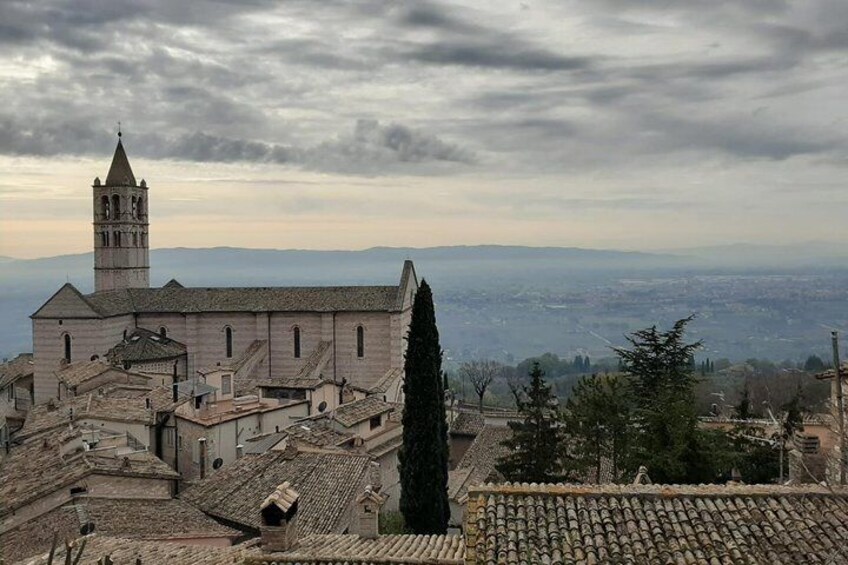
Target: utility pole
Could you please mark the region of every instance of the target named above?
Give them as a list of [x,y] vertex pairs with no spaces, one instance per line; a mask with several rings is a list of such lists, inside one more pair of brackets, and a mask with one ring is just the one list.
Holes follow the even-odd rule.
[[840,454],[839,467],[839,485],[845,485],[845,479],[846,457],[845,419],[842,382],[838,345],[838,335],[837,331],[832,331],[832,341],[834,372],[834,378],[837,395],[838,423]]

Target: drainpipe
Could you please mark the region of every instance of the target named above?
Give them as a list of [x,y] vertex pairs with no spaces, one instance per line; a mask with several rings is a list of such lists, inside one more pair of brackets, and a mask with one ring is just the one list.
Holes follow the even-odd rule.
[[200,454],[200,478],[202,481],[205,477],[206,457],[206,438],[198,438]]

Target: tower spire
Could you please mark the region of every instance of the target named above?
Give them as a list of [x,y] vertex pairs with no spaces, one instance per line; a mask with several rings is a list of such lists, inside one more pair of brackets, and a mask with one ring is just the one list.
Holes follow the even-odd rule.
[[122,144],[122,133],[120,129],[120,122],[119,122],[118,137],[118,141],[111,165],[105,181],[105,186],[136,186],[136,182],[125,151]]

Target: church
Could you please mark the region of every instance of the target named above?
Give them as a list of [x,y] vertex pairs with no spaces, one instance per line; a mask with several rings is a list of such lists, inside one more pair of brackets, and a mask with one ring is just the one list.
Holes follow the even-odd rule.
[[405,341],[418,282],[412,261],[404,262],[397,285],[379,286],[207,288],[185,287],[174,279],[158,289],[150,286],[149,247],[149,187],[143,178],[137,183],[120,136],[105,182],[95,177],[92,188],[95,292],[85,295],[68,282],[32,315],[33,343],[33,392],[35,405],[66,396],[61,373],[70,367],[96,362],[142,375],[167,378],[169,383],[211,379],[234,395],[261,395],[266,398],[309,400],[314,413],[353,399],[376,395],[389,402],[401,401]]

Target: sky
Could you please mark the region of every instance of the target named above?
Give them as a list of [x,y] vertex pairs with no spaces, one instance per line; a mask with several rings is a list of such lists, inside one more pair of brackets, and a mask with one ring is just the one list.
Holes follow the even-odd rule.
[[93,245],[91,187],[94,176],[105,178],[115,145],[118,120],[135,176],[150,185],[151,246],[336,249],[493,243],[649,250],[743,242],[780,244],[810,241],[848,242],[848,1],[839,0],[539,0],[485,2],[290,0],[175,2],[171,0],[3,0],[0,13],[0,256],[37,257],[89,251]]

